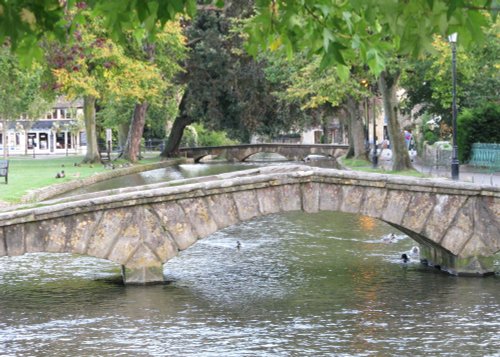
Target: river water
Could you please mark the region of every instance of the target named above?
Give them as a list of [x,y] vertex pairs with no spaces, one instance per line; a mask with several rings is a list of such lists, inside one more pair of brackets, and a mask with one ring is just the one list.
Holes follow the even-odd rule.
[[[452,277],[420,264],[416,256],[406,265],[399,258],[403,252],[409,253],[414,244],[409,238],[381,222],[362,216],[330,212],[311,214],[293,212],[267,216],[224,229],[198,242],[165,265],[166,285],[142,287],[120,285],[119,266],[103,260],[66,254],[28,254],[21,257],[0,257],[0,356],[388,356],[392,355],[411,356],[435,355],[456,356],[500,356],[500,275],[483,278]],[[385,239],[390,232],[397,235],[391,244]]]

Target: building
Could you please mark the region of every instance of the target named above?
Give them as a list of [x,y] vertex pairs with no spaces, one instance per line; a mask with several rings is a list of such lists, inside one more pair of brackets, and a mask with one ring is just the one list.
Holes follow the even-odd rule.
[[[73,101],[69,101],[62,97],[57,99],[51,111],[45,114],[43,118],[31,120],[23,116],[17,120],[3,121],[8,125],[6,139],[8,155],[29,154],[84,154],[86,150],[86,137],[83,125],[83,101],[79,99]],[[3,127],[0,127],[0,155],[3,156],[4,144],[4,132]]]

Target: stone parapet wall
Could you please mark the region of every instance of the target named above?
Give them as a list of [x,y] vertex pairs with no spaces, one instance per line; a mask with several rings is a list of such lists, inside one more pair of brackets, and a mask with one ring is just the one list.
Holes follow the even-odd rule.
[[436,142],[435,144],[431,145],[424,143],[423,151],[421,157],[422,162],[427,166],[440,167],[445,167],[451,165],[451,161],[452,151],[449,142]]

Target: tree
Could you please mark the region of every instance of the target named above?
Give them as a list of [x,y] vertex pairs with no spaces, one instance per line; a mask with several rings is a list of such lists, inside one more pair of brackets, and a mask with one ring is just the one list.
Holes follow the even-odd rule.
[[[69,42],[63,45],[55,42],[47,42],[46,46],[48,57],[48,62],[52,68],[55,89],[71,98],[82,96],[84,101],[84,119],[87,138],[87,152],[83,161],[89,163],[100,162],[100,156],[97,138],[96,115],[96,104],[98,100],[104,103],[108,100],[117,101],[128,98],[135,101],[144,102],[148,99],[158,97],[163,91],[164,85],[158,68],[150,63],[132,58],[126,56],[122,48],[107,38],[107,33],[101,28],[101,19],[95,17],[92,21],[88,19],[88,25],[74,32],[76,42]],[[72,16],[90,16],[85,10],[81,10]]]
[[[3,154],[4,158],[8,156],[8,142],[7,137],[9,121],[19,120],[21,114],[25,114],[27,120],[37,118],[41,113],[46,112],[50,104],[49,99],[45,97],[42,89],[42,69],[40,65],[35,63],[29,68],[20,66],[16,57],[12,55],[8,49],[4,46],[0,46],[0,81],[2,84],[0,87],[0,123],[2,124]],[[26,127],[18,127],[25,131],[29,128]]]
[[[403,72],[402,79],[402,85],[406,93],[405,105],[409,111],[418,107],[417,116],[427,112],[433,116],[440,116],[446,124],[451,125],[452,80],[451,75],[451,50],[450,45],[444,38],[436,37],[433,43],[433,52],[424,58],[411,61],[408,66],[408,70]],[[457,103],[461,109],[478,107],[486,103],[494,101],[500,97],[500,77],[498,73],[497,63],[500,55],[500,45],[498,37],[500,23],[498,21],[492,24],[485,32],[485,42],[466,50],[459,46],[457,50]]]
[[457,135],[457,141],[460,148],[459,153],[459,159],[463,162],[467,162],[471,157],[473,143],[495,143],[500,144],[500,131],[494,128],[498,128],[500,113],[500,104],[492,102],[473,108],[475,109],[466,109],[457,117],[457,124],[459,128]]
[[[196,0],[149,0],[145,1],[127,0],[88,0],[84,1],[68,0],[13,0],[0,2],[0,44],[7,40],[12,49],[18,54],[24,63],[29,63],[35,58],[42,59],[44,55],[42,48],[38,46],[41,38],[66,42],[72,39],[72,33],[82,26],[88,23],[90,18],[98,17],[103,19],[102,25],[104,30],[110,34],[112,40],[116,43],[124,44],[129,40],[128,33],[132,32],[135,38],[142,39],[146,33],[152,38],[161,27],[155,26],[159,20],[163,26],[167,21],[174,20],[176,15],[182,13],[192,16],[196,11]],[[90,11],[90,17],[79,15],[69,20],[68,15],[77,9]]]
[[210,130],[225,130],[231,139],[248,142],[252,134],[265,132],[266,128],[276,131],[277,123],[283,123],[284,119],[275,120],[285,113],[277,103],[276,98],[271,95],[271,84],[267,81],[264,70],[265,64],[256,60],[244,52],[242,45],[243,41],[237,23],[249,10],[247,2],[235,2],[223,9],[212,8],[202,9],[187,27],[186,32],[190,49],[189,56],[184,65],[185,71],[179,81],[186,86],[179,106],[179,113],[172,127],[167,144],[161,156],[174,156],[180,144],[184,128],[195,122],[202,123],[204,127]]
[[[369,77],[367,73],[353,66],[348,80],[342,81],[332,68],[320,69],[321,57],[315,56],[310,60],[298,53],[286,67],[281,60],[276,62],[278,67],[287,72],[287,76],[282,76],[281,80],[286,83],[285,88],[275,95],[289,102],[299,101],[301,109],[312,112],[313,117],[319,116],[326,119],[326,115],[343,109],[349,114],[348,126],[351,148],[349,157],[360,159],[366,159],[365,137],[364,125],[360,109],[361,100],[370,95],[368,88],[363,86],[362,82],[368,84]],[[271,59],[271,55],[266,55]]]
[[[283,45],[289,54],[303,50],[312,55],[321,55],[323,68],[335,64],[340,77],[348,78],[349,69],[345,60],[356,57],[367,64],[374,74],[384,76],[397,73],[391,69],[383,71],[390,56],[417,56],[427,52],[435,34],[443,36],[457,31],[464,45],[480,41],[483,36],[482,26],[487,26],[487,10],[495,18],[498,8],[495,0],[452,1],[448,0],[361,0],[343,1],[321,0],[258,0],[256,4],[257,15],[249,29],[251,49],[254,54],[258,48],[276,48]],[[51,0],[4,1],[0,6],[1,21],[7,25],[0,28],[0,41],[7,35],[12,46],[27,59],[37,54],[35,43],[39,34],[47,30],[56,37],[63,38],[69,28],[64,18],[67,8],[82,6],[82,2]],[[195,0],[181,0],[165,3],[159,0],[148,0],[147,6],[134,0],[89,0],[85,5],[104,18],[104,25],[116,39],[124,39],[124,29],[135,30],[135,34],[154,33],[156,20],[164,22],[173,18],[176,13],[186,11],[194,14],[196,6]],[[382,92],[388,104],[396,85],[382,85],[397,83],[398,76],[384,78],[379,87],[390,92]],[[393,161],[397,166],[405,164],[407,152],[397,152],[393,152]],[[390,138],[392,142],[403,140],[400,134]]]
[[248,29],[250,37],[250,49],[254,54],[260,49],[283,47],[290,54],[302,51],[311,55],[319,55],[322,59],[322,67],[335,66],[340,77],[347,79],[350,71],[349,62],[356,58],[367,65],[375,75],[379,76],[379,85],[383,98],[385,112],[388,118],[390,128],[389,133],[393,149],[393,169],[400,170],[411,166],[397,119],[397,106],[395,92],[400,75],[400,66],[388,66],[389,60],[404,57],[416,57],[428,51],[434,35],[439,34],[443,36],[458,31],[465,45],[483,38],[482,26],[487,26],[487,14],[482,10],[491,9],[492,1],[449,2],[444,0],[425,1],[415,0],[369,0],[341,1],[313,0],[306,1],[292,0],[262,0],[257,3],[257,13]]

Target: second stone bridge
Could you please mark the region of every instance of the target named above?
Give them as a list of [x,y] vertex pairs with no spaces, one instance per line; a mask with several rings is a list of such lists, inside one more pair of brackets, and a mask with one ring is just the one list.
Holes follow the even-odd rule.
[[163,264],[200,239],[226,227],[264,215],[290,211],[339,211],[365,215],[384,221],[404,232],[421,245],[421,255],[429,262],[452,274],[486,275],[493,272],[495,255],[500,251],[500,189],[456,182],[315,168],[297,165],[260,168],[197,179],[191,179],[85,195],[44,203],[40,207],[27,208],[0,214],[0,256],[13,256],[33,252],[67,252],[107,259],[122,265],[124,283],[148,284],[163,281]]
[[187,156],[197,162],[207,156],[211,156],[222,157],[232,162],[239,161],[244,161],[256,154],[261,153],[272,153],[280,155],[288,160],[301,161],[310,155],[319,155],[336,159],[345,154],[349,147],[348,145],[332,144],[283,144],[264,143],[260,144],[247,144],[227,146],[203,147],[179,148],[179,154]]

